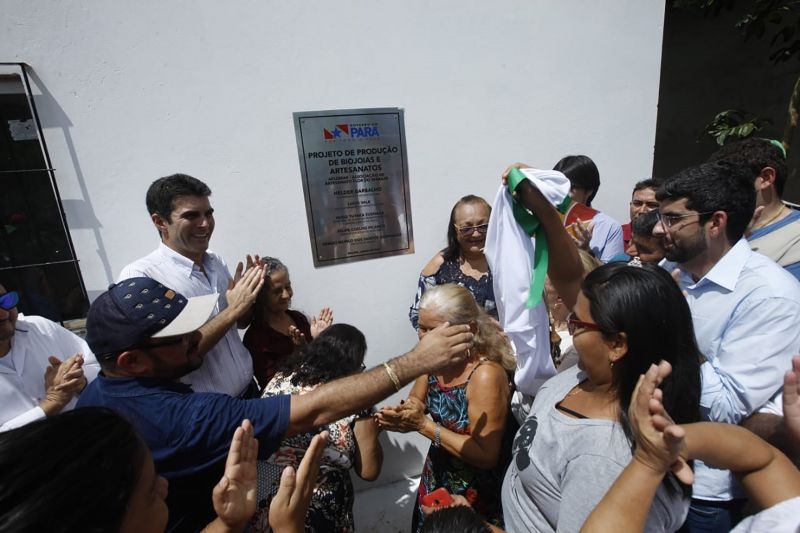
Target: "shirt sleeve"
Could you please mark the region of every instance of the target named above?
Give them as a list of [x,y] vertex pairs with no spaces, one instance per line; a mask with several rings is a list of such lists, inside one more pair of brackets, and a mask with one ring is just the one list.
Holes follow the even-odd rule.
[[800,329],[796,321],[800,315],[800,303],[787,298],[772,297],[759,300],[736,310],[727,328],[717,356],[701,365],[702,383],[701,414],[709,420],[737,424],[773,398],[782,385],[784,372],[791,367],[791,357],[800,349]]
[[624,249],[622,228],[620,224],[608,216],[596,216],[591,240],[590,241],[590,247],[594,255],[604,263],[608,262],[617,255],[624,253]]
[[0,425],[0,432],[6,431],[20,427],[30,423],[36,420],[42,419],[46,417],[45,412],[38,406],[24,412]]

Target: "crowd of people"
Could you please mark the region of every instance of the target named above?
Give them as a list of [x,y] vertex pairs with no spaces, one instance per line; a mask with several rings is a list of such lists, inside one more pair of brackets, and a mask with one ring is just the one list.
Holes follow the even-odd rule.
[[[631,193],[629,223],[621,224],[591,206],[601,184],[598,166],[586,155],[564,156],[551,171],[516,163],[503,172],[494,205],[475,195],[463,196],[453,205],[447,227],[447,246],[424,266],[408,316],[420,339],[413,350],[366,369],[367,338],[355,326],[335,322],[329,307],[310,317],[290,307],[293,293],[288,267],[275,257],[251,255],[231,272],[222,257],[208,249],[215,223],[209,186],[191,176],[176,174],[153,181],[146,194],[147,211],[161,239],[156,250],[124,267],[118,279],[89,309],[84,340],[45,318],[18,314],[19,292],[0,286],[0,459],[6,474],[0,484],[0,530],[185,531],[355,531],[352,471],[369,482],[378,478],[384,460],[379,431],[417,433],[430,441],[410,523],[411,531],[797,531],[800,525],[800,356],[800,293],[800,213],[780,200],[788,173],[781,143],[756,138],[729,143],[703,163],[668,177],[639,180]],[[409,394],[396,405],[377,405],[412,382]]]

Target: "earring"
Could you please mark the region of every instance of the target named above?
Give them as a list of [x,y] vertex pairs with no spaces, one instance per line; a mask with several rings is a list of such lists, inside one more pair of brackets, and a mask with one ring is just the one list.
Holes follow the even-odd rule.
[[610,364],[610,368],[614,369],[613,368],[615,363],[613,360],[610,360],[609,363]]

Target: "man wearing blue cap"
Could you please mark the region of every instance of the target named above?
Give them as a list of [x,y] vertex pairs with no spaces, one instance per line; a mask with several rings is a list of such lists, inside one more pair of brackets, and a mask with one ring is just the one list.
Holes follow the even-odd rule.
[[158,472],[169,480],[170,531],[196,531],[214,515],[207,495],[221,475],[231,436],[243,419],[250,419],[259,442],[259,457],[265,458],[275,451],[283,438],[310,430],[371,406],[419,376],[464,360],[473,338],[467,325],[440,327],[427,334],[413,350],[366,372],[330,382],[302,396],[282,396],[245,400],[218,393],[197,393],[177,379],[202,365],[203,355],[198,351],[199,329],[210,316],[216,303],[215,295],[187,298],[149,278],[131,278],[114,285],[92,303],[87,319],[87,341],[101,365],[102,373],[81,395],[78,406],[102,406],[116,410],[133,424],[150,449]]

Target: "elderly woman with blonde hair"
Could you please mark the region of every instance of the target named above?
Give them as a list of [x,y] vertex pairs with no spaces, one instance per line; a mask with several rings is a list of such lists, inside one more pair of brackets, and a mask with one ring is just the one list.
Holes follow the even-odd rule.
[[508,463],[513,428],[507,428],[511,381],[510,376],[516,367],[511,347],[467,289],[453,284],[445,284],[428,289],[420,300],[418,333],[421,338],[429,331],[446,322],[453,324],[469,324],[474,334],[474,345],[464,362],[417,379],[408,398],[395,407],[384,407],[376,415],[380,428],[406,433],[416,431],[432,441],[425,461],[418,491],[412,529],[419,532],[424,518],[421,508],[425,496],[441,486],[451,493],[465,496],[476,511],[492,524],[502,526],[502,509],[499,493],[505,468]]

